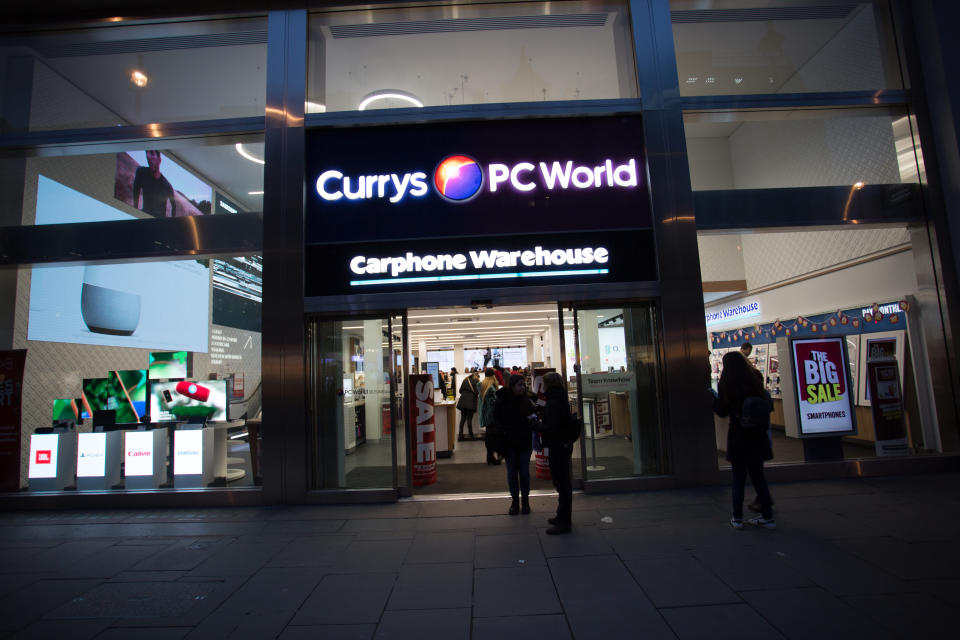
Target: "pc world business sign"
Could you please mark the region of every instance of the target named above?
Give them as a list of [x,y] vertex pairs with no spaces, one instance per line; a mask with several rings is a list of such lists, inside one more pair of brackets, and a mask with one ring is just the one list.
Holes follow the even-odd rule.
[[507,286],[567,279],[581,283],[647,280],[657,279],[641,118],[636,115],[433,123],[318,130],[307,133],[306,222],[307,296],[401,288],[428,288],[456,282],[456,287]]

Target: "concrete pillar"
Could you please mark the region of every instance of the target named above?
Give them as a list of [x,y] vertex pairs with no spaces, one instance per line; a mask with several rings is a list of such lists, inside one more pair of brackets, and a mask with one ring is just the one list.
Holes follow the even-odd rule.
[[581,359],[581,366],[583,373],[591,373],[600,371],[600,362],[601,364],[597,310],[585,310],[578,312],[578,322]]
[[539,358],[535,357],[534,342],[535,338],[532,336],[526,338],[526,357],[528,365]]

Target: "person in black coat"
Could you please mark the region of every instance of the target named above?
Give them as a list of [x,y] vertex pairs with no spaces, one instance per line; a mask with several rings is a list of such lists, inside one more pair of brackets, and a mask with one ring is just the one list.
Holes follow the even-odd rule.
[[464,436],[464,425],[467,424],[470,440],[474,439],[472,420],[478,405],[478,373],[475,371],[468,376],[464,378],[459,390],[460,395],[456,406],[460,411],[461,418],[459,425],[459,440],[463,440]]
[[718,385],[718,392],[714,402],[714,411],[721,417],[729,417],[726,459],[731,462],[733,476],[732,491],[733,512],[730,524],[736,529],[743,529],[743,506],[745,479],[748,473],[760,503],[761,517],[750,519],[749,523],[768,529],[777,528],[772,515],[772,501],[763,470],[763,462],[773,458],[771,444],[766,428],[744,428],[740,422],[740,414],[744,399],[748,397],[763,397],[765,393],[762,375],[736,350],[723,355],[723,370]]
[[545,401],[542,414],[542,438],[544,447],[549,449],[549,466],[553,483],[559,495],[556,516],[547,521],[553,526],[545,532],[551,535],[571,532],[572,516],[572,495],[571,462],[573,443],[567,442],[566,437],[571,418],[567,387],[561,375],[555,372],[549,372],[543,378]]
[[537,422],[537,406],[528,398],[524,376],[510,375],[507,385],[497,391],[494,409],[494,423],[496,432],[500,434],[504,441],[503,447],[507,464],[507,480],[512,500],[508,513],[513,516],[520,512],[526,514],[530,513],[529,497],[530,485],[530,459],[532,451],[533,424]]

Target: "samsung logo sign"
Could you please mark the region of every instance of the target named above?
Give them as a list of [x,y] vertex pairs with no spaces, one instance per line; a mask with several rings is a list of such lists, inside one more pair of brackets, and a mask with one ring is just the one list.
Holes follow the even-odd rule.
[[329,169],[320,173],[315,183],[315,191],[324,202],[379,200],[384,199],[393,204],[401,203],[405,198],[422,198],[430,192],[430,187],[442,199],[452,202],[467,202],[483,192],[492,194],[509,189],[522,193],[543,189],[549,191],[600,189],[605,188],[632,189],[639,186],[637,160],[632,158],[620,163],[612,159],[605,159],[598,165],[578,165],[572,160],[541,162],[519,162],[514,164],[490,163],[484,168],[472,157],[463,154],[445,157],[432,172],[432,178],[428,178],[428,172],[420,170],[402,173],[390,173],[350,176],[337,169]]

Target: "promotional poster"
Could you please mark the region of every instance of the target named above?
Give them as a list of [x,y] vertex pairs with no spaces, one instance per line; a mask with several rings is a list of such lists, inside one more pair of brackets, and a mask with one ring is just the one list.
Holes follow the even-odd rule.
[[409,404],[409,423],[412,430],[413,456],[413,486],[425,486],[437,482],[435,415],[434,414],[434,389],[431,374],[417,374],[408,377],[410,403]]
[[843,337],[825,337],[813,339],[800,339],[792,341],[793,358],[799,416],[799,436],[827,436],[846,435],[857,433]]
[[0,351],[0,491],[15,491],[19,489],[20,477],[22,383],[26,354],[26,350]]

